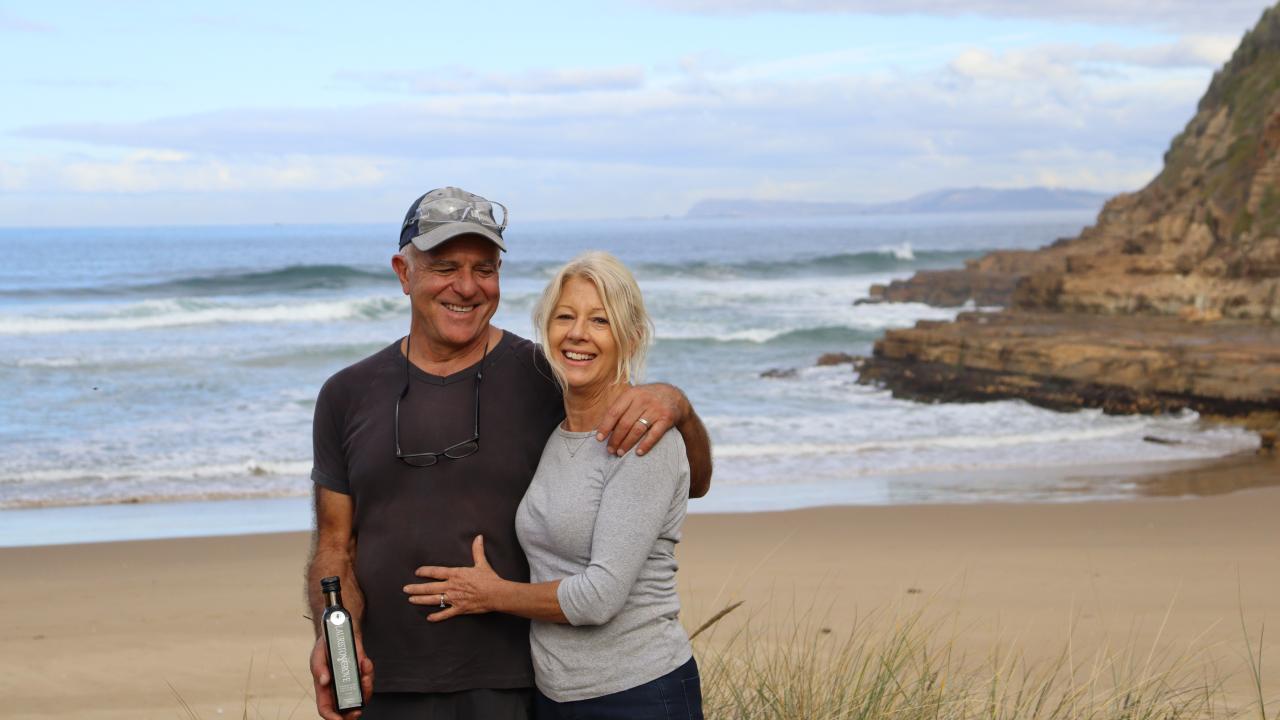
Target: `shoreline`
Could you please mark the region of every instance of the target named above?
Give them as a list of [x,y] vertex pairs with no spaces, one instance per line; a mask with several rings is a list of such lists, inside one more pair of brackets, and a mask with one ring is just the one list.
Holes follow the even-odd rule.
[[[1226,675],[1226,690],[1240,703],[1248,702],[1242,620],[1256,644],[1260,623],[1280,621],[1280,580],[1273,567],[1280,545],[1273,528],[1280,511],[1280,488],[1272,486],[1176,502],[1154,497],[1125,502],[834,507],[765,513],[690,515],[678,552],[683,622],[691,630],[734,600],[747,602],[695,645],[705,656],[745,623],[760,634],[786,634],[801,619],[817,619],[837,633],[861,621],[887,626],[897,612],[923,611],[963,656],[979,661],[998,649],[1019,654],[1029,663],[1051,662],[1067,646],[1081,663],[1099,653],[1129,650],[1138,655],[1195,652],[1190,669],[1211,668]],[[312,641],[310,623],[303,618],[302,575],[310,537],[304,532],[0,549],[0,573],[19,580],[5,591],[5,656],[0,662],[11,717],[108,719],[170,717],[180,710],[174,691],[203,718],[239,713],[247,702],[249,715],[311,717],[306,658]],[[1272,698],[1280,691],[1279,643],[1269,634],[1264,645],[1264,688]]]
[[[845,481],[775,485],[715,485],[709,496],[690,502],[690,515],[753,514],[831,507],[917,507],[985,504],[1020,505],[1130,502],[1147,498],[1200,497],[1280,484],[1280,460],[1252,452],[1241,452],[1217,458],[1063,466],[957,470],[862,477]],[[312,520],[310,495],[299,496],[97,504],[0,509],[0,548],[204,537],[238,536],[310,530]],[[939,501],[918,501],[909,496],[913,483],[938,485],[939,478],[968,491],[968,497]],[[1050,496],[1024,499],[1000,495],[1031,473],[1057,486]],[[886,501],[898,487],[905,497]]]

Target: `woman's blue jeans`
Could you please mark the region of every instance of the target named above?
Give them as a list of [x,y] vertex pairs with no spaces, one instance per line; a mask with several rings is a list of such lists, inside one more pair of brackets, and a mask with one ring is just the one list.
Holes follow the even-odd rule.
[[554,702],[538,691],[535,698],[535,720],[703,720],[700,680],[696,661],[691,658],[687,663],[664,676],[630,689],[595,698],[561,703]]

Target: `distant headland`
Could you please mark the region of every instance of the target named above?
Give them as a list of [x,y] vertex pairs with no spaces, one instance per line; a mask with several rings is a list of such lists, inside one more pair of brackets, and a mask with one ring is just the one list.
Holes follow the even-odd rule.
[[784,200],[722,199],[703,200],[693,205],[685,215],[690,218],[735,217],[760,217],[784,215],[805,217],[886,214],[903,214],[1080,210],[1097,212],[1111,195],[1095,191],[1041,187],[1006,189],[972,187],[942,189],[921,194],[902,200],[879,203],[792,201]]

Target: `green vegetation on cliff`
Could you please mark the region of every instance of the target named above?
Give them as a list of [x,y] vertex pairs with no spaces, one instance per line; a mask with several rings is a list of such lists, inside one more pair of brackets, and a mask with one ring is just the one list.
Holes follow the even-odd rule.
[[1197,114],[1174,140],[1165,156],[1166,166],[1150,187],[1176,196],[1190,193],[1205,206],[1216,234],[1236,238],[1248,235],[1260,237],[1276,233],[1280,225],[1280,203],[1272,198],[1280,179],[1277,167],[1277,148],[1280,142],[1280,34],[1280,5],[1266,9],[1257,25],[1245,35],[1229,62],[1217,72],[1199,104]]

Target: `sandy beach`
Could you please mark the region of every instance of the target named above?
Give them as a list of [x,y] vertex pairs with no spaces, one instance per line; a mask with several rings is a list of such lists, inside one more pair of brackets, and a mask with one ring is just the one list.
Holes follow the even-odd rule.
[[[948,636],[965,654],[985,658],[995,647],[1020,651],[1032,662],[1052,659],[1070,643],[1080,658],[1103,647],[1200,651],[1195,662],[1215,662],[1234,693],[1246,688],[1242,615],[1256,642],[1260,625],[1280,621],[1279,534],[1280,488],[1262,487],[1224,494],[1100,503],[843,507],[771,513],[690,516],[679,557],[686,626],[693,628],[731,601],[746,601],[721,628],[746,621],[755,628],[784,627],[793,620],[793,608],[823,610],[824,624],[838,630],[862,616],[918,608],[946,622]],[[309,537],[301,533],[0,549],[0,569],[7,581],[0,603],[4,652],[0,672],[6,718],[188,718],[182,702],[201,718],[248,717],[314,717],[305,660],[312,641],[300,590]],[[1235,460],[1194,471],[1194,485],[1206,492],[1251,478],[1257,486],[1277,477],[1276,461]],[[1266,691],[1280,694],[1280,646],[1272,632],[1264,643]],[[1168,489],[1191,480],[1185,470],[1149,484]]]

